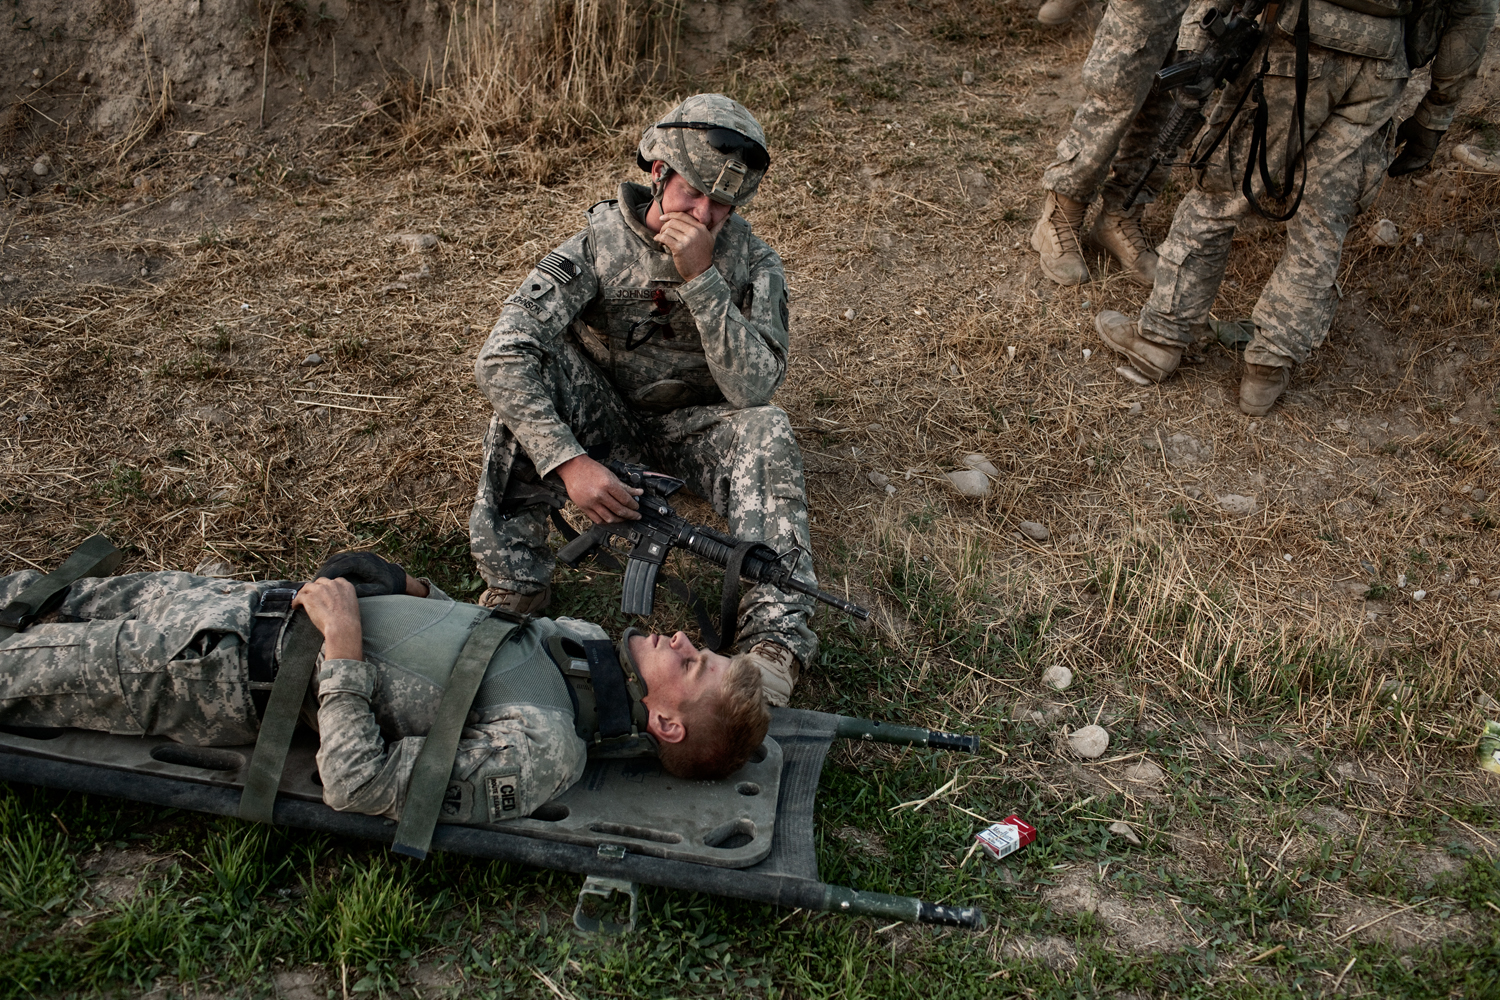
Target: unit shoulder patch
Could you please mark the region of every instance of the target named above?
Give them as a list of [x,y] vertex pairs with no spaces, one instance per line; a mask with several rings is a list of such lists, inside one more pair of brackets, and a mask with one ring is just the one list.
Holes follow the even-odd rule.
[[536,269],[548,275],[561,284],[568,284],[582,272],[575,262],[556,251],[552,251],[538,262]]

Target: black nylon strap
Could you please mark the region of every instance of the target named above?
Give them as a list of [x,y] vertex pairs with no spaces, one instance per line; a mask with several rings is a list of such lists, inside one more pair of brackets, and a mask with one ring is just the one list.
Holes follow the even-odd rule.
[[286,620],[291,611],[291,601],[297,592],[295,588],[276,588],[262,593],[251,628],[248,651],[248,677],[251,684],[250,695],[259,716],[265,718],[272,689],[258,685],[268,685],[275,681],[278,672],[277,649]]
[[[1267,194],[1274,198],[1285,198],[1281,183],[1271,178],[1267,159],[1268,149],[1269,108],[1263,93],[1263,79],[1269,69],[1269,48],[1263,60],[1261,72],[1254,85],[1257,101],[1250,148],[1242,183],[1242,192],[1252,209],[1258,214],[1272,221],[1285,222],[1296,214],[1304,194],[1307,178],[1305,156],[1306,134],[1305,113],[1310,71],[1310,27],[1309,0],[1301,0],[1298,18],[1294,32],[1294,42],[1296,63],[1294,80],[1295,98],[1293,121],[1288,123],[1287,152],[1285,160],[1287,186],[1300,163],[1301,176],[1294,199],[1284,214],[1273,214],[1264,207],[1253,192],[1253,176],[1257,169]],[[1298,141],[1294,155],[1292,145],[1294,134]]]
[[93,535],[77,547],[57,569],[35,581],[0,611],[0,641],[28,627],[38,619],[56,608],[72,584],[85,577],[111,575],[124,556],[104,535]]
[[737,633],[738,609],[740,601],[741,571],[745,559],[749,554],[773,563],[776,559],[776,553],[762,542],[746,541],[740,543],[734,548],[725,564],[720,612],[719,642],[714,648],[716,652],[722,653],[734,644]]
[[624,676],[614,645],[609,640],[584,640],[582,644],[589,665],[596,705],[598,737],[606,740],[629,734],[632,730],[631,703]]

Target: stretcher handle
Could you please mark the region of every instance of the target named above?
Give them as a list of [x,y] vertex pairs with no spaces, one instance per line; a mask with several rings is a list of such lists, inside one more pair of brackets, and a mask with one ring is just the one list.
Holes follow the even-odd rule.
[[901,745],[913,745],[939,750],[973,753],[979,753],[980,745],[979,736],[948,733],[920,728],[840,716],[835,734],[842,738],[875,741]]
[[925,923],[979,930],[986,926],[985,914],[977,907],[960,907],[929,903],[916,898],[861,891],[845,887],[829,885],[825,889],[821,907],[824,911],[917,923]]

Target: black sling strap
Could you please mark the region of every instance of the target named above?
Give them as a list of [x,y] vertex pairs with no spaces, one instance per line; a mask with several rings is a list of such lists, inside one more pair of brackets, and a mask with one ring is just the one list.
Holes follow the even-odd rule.
[[[1287,186],[1289,190],[1292,176],[1300,164],[1301,177],[1291,204],[1284,214],[1274,214],[1265,208],[1253,191],[1253,176],[1258,169],[1266,194],[1278,200],[1286,196],[1281,183],[1270,176],[1267,157],[1268,149],[1269,107],[1264,97],[1263,80],[1269,69],[1269,48],[1263,58],[1261,70],[1253,85],[1257,103],[1252,130],[1251,143],[1242,182],[1242,192],[1253,211],[1271,221],[1282,222],[1289,220],[1297,212],[1304,194],[1307,180],[1305,111],[1309,84],[1311,32],[1308,0],[1302,0],[1294,33],[1295,59],[1295,103],[1292,121],[1288,125],[1285,165]],[[1294,154],[1292,146],[1294,134],[1299,141]]]
[[84,541],[57,569],[35,581],[0,611],[0,642],[27,628],[39,618],[55,609],[59,605],[72,584],[85,577],[111,575],[123,558],[123,554],[104,535],[94,535]]

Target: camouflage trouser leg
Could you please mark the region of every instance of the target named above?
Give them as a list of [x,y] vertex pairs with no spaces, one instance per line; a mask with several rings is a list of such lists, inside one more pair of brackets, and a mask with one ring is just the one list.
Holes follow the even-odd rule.
[[[804,478],[800,451],[784,411],[771,405],[736,410],[725,405],[684,408],[641,420],[648,455],[658,468],[682,478],[728,520],[730,533],[739,539],[762,541],[780,553],[800,546],[795,576],[808,584],[816,583],[811,555]],[[806,667],[814,664],[819,642],[809,626],[815,601],[802,595],[789,595],[769,585],[757,585],[741,597],[738,648],[745,650],[762,639],[771,639],[790,649]]]
[[[1173,97],[1169,94],[1152,91],[1121,140],[1111,170],[1100,191],[1100,200],[1105,211],[1125,213],[1125,199],[1144,171],[1156,146],[1156,140],[1173,107]],[[1134,200],[1132,207],[1138,207],[1153,201],[1169,180],[1174,156],[1169,152],[1154,168]]]
[[[538,593],[550,582],[555,566],[555,556],[548,544],[548,507],[535,505],[508,511],[504,502],[507,484],[516,478],[534,481],[536,470],[509,428],[493,416],[486,437],[477,497],[470,517],[471,553],[487,584],[524,594]],[[640,461],[639,418],[628,409],[615,388],[572,344],[563,344],[543,371],[556,410],[580,442],[595,458]],[[561,488],[561,479],[553,474],[550,479]]]
[[[1086,95],[1042,180],[1042,188],[1085,203],[1093,201],[1104,181],[1127,133],[1150,93],[1153,78],[1175,47],[1178,28],[1189,0],[1132,0],[1108,5],[1081,73]],[[1135,130],[1142,135],[1131,144],[1135,156],[1143,144],[1148,148],[1154,133],[1144,134],[1151,127],[1148,122]],[[1122,185],[1115,196],[1120,203],[1136,177],[1122,172]],[[1144,161],[1130,167],[1139,172]]]
[[[1258,331],[1245,351],[1248,362],[1275,365],[1300,364],[1325,337],[1338,303],[1333,290],[1344,237],[1363,196],[1379,187],[1367,176],[1382,157],[1379,134],[1404,89],[1404,58],[1398,53],[1394,62],[1356,56],[1313,46],[1317,75],[1310,81],[1306,104],[1306,189],[1300,207],[1287,226],[1287,248],[1252,313]],[[1240,188],[1250,144],[1254,102],[1248,102],[1196,186],[1181,202],[1166,241],[1158,248],[1159,264],[1154,288],[1140,316],[1141,332],[1147,339],[1170,346],[1190,344],[1193,326],[1206,322],[1224,272],[1235,227],[1250,207]],[[1272,70],[1264,79],[1264,94],[1269,106],[1267,167],[1272,178],[1286,178],[1288,124],[1293,120],[1295,59],[1291,38],[1279,33],[1272,41],[1268,55]],[[1239,94],[1226,94],[1216,115]]]
[[[188,574],[145,573],[112,578],[86,579],[74,584],[61,610],[65,614],[96,619],[82,622],[36,625],[0,643],[0,723],[32,727],[76,727],[120,734],[164,736],[190,745],[237,745],[254,742],[259,725],[248,692],[245,646],[237,634],[205,633],[186,650],[177,649],[158,625],[132,616],[143,600],[170,611],[171,601],[161,602],[186,581],[203,581]],[[0,578],[0,605],[19,594],[38,574],[22,573]]]

